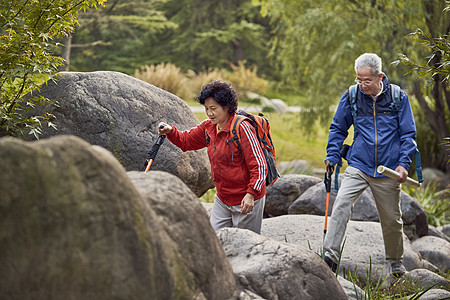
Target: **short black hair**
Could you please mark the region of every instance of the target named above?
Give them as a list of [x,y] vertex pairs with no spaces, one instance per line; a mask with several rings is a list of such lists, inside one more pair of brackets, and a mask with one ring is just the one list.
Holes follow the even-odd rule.
[[205,105],[205,100],[211,97],[222,106],[227,106],[230,113],[235,113],[237,109],[238,103],[238,96],[236,92],[229,83],[219,80],[214,80],[209,83],[203,86],[199,95],[198,96],[198,102],[203,105]]

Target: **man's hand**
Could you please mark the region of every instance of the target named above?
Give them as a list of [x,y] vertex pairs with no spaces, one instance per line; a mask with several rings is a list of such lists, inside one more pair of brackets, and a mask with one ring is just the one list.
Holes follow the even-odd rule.
[[328,174],[330,174],[331,177],[331,175],[334,171],[334,166],[331,162],[330,164],[330,161],[326,160],[325,162],[327,175]]
[[254,198],[255,196],[249,193],[246,193],[246,194],[242,200],[241,203],[241,214],[245,214],[249,213],[253,210],[254,206]]
[[398,179],[397,178],[397,182],[402,183],[406,181],[408,175],[408,171],[403,167],[399,165],[395,170],[400,175]]

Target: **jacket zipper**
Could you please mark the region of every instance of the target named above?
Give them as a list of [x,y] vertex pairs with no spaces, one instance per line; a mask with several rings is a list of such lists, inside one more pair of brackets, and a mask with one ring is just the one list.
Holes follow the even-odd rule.
[[377,164],[377,129],[376,116],[375,105],[376,99],[373,103],[373,112],[374,120],[375,138],[375,166],[374,177],[376,176]]

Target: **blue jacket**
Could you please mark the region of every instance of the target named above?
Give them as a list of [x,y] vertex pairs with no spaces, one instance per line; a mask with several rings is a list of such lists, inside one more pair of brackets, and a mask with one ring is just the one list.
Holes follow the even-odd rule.
[[[408,96],[403,90],[400,94],[400,104],[398,110],[392,106],[391,87],[385,74],[382,79],[383,85],[383,91],[374,103],[372,97],[357,89],[357,127],[353,142],[347,154],[348,164],[373,177],[385,177],[376,171],[379,165],[383,165],[394,170],[399,165],[408,170],[416,149],[416,127]],[[341,97],[340,101],[329,130],[326,160],[336,165],[340,160],[340,152],[342,145],[348,134],[348,130],[353,123],[348,90]]]

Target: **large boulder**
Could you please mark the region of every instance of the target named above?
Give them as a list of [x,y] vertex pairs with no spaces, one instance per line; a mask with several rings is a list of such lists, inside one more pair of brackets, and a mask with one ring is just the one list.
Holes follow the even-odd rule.
[[[235,285],[231,267],[227,261],[213,230],[208,223],[206,214],[191,191],[172,175],[146,173],[145,200],[128,178],[124,169],[109,151],[97,146],[92,146],[81,139],[71,136],[62,136],[31,143],[12,138],[0,138],[0,248],[0,285],[1,297],[7,299],[216,299],[233,296]],[[166,207],[157,207],[158,215],[152,207],[153,203],[162,203],[161,195],[165,195]],[[192,226],[190,216],[195,216],[202,228]]]
[[[189,268],[189,274],[192,274],[190,285],[200,285],[208,289],[203,292],[207,299],[225,299],[231,296],[236,287],[232,268],[214,231],[210,224],[208,215],[199,200],[181,180],[170,174],[162,171],[142,172],[132,171],[127,173],[134,185],[158,216],[160,223],[164,229],[165,239],[171,240],[176,250],[177,259],[183,262],[185,266]],[[210,284],[221,280],[221,285]]]
[[295,299],[330,299],[330,294],[335,299],[348,299],[336,277],[320,257],[308,249],[270,239],[247,230],[236,228],[225,228],[217,231],[218,236],[229,259],[240,285],[266,299],[290,300]]
[[[135,78],[118,72],[100,71],[87,73],[75,72],[62,72],[55,82],[51,81],[41,87],[39,94],[47,98],[57,100],[59,105],[48,105],[44,107],[37,107],[32,113],[48,112],[56,116],[54,122],[59,130],[45,128],[41,138],[57,135],[75,135],[94,145],[99,145],[109,150],[120,161],[127,171],[136,170],[143,170],[147,153],[157,139],[157,126],[160,121],[164,121],[182,130],[191,128],[198,124],[198,120],[184,101],[172,94]],[[184,152],[166,140],[161,147],[157,156],[152,165],[152,170],[163,170],[173,174],[182,179],[194,192],[199,197],[213,186],[208,158],[205,150]]]
[[319,178],[306,175],[288,174],[282,176],[273,184],[268,186],[267,189],[265,209],[265,213],[272,216],[277,216],[287,214],[290,206],[298,197],[312,186],[321,181]]
[[[341,260],[340,271],[347,270],[355,271],[359,277],[365,280],[368,268],[372,270],[371,279],[375,282],[389,274],[390,270],[389,264],[385,259],[384,245],[380,223],[375,222],[349,221]],[[281,241],[298,245],[310,249],[320,255],[322,254],[323,244],[324,217],[311,215],[286,215],[278,217],[263,219],[261,234],[267,237]],[[405,234],[403,240],[405,249],[404,258],[404,263],[407,270],[411,270],[425,267],[423,262],[419,253],[413,249],[408,239]]]
[[[427,216],[425,210],[419,202],[401,190],[401,202],[402,218],[404,225],[404,231],[411,240],[428,234],[428,229]],[[288,210],[289,214],[304,214],[325,215],[326,205],[326,190],[323,182],[319,182],[300,195],[290,206]],[[358,221],[370,221],[379,222],[379,217],[375,202],[370,188],[367,188],[361,195],[354,205],[351,220]],[[328,214],[331,215],[332,210],[336,195],[334,191],[334,180],[332,180],[332,190],[330,194],[329,209]]]

